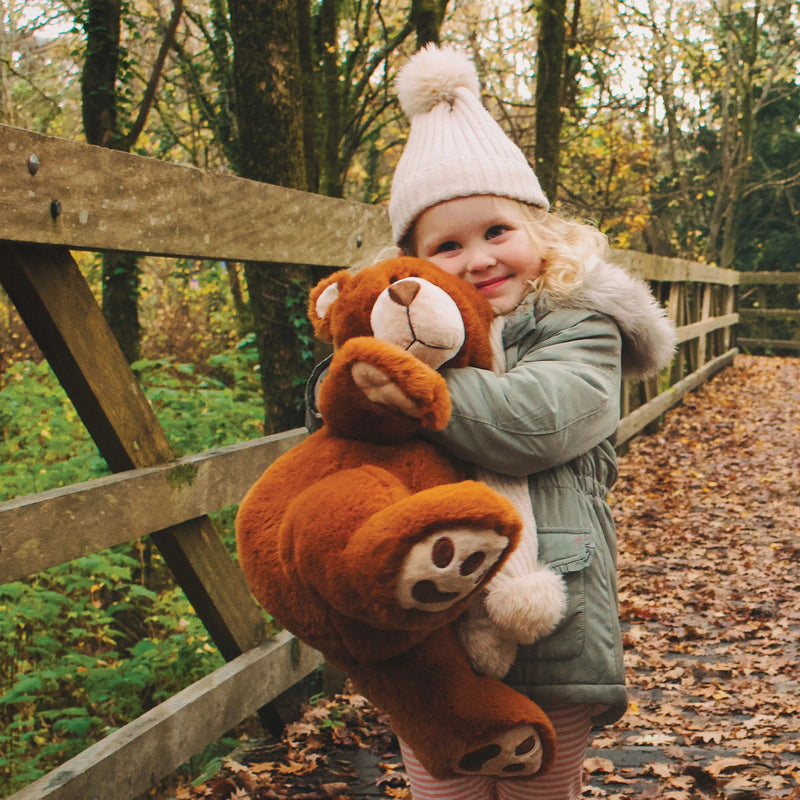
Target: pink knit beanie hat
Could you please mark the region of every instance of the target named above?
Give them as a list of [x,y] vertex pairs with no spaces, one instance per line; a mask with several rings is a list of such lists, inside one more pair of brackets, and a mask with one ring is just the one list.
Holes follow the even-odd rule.
[[493,195],[511,198],[548,210],[549,205],[536,176],[522,152],[508,137],[481,103],[478,77],[474,67],[467,57],[451,48],[429,45],[413,56],[398,75],[396,89],[401,106],[411,122],[410,134],[394,174],[389,209],[395,242],[399,244],[419,214],[442,201],[473,195]]

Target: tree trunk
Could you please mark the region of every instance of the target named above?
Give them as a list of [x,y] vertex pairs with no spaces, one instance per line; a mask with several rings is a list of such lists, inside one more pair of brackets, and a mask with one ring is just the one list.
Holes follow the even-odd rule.
[[[239,138],[239,168],[243,177],[293,188],[307,189],[303,126],[304,100],[299,40],[298,0],[277,0],[267,3],[256,0],[230,0],[231,33],[234,52],[234,77]],[[308,374],[313,359],[305,307],[297,298],[306,296],[311,283],[310,270],[301,266],[251,263],[244,265],[259,354],[265,409],[265,433],[277,432],[301,425],[303,420],[303,391],[297,377]]]
[[110,252],[103,255],[102,264],[102,293],[101,302],[103,314],[129,364],[141,359],[141,348],[142,330],[138,313],[138,304],[140,293],[140,272],[137,256],[129,253]]
[[321,111],[323,125],[320,191],[324,195],[334,197],[343,197],[343,183],[340,167],[339,148],[342,126],[341,122],[342,114],[341,92],[339,83],[338,42],[339,0],[322,0],[319,13],[319,27],[320,31],[319,50],[321,65],[321,80],[323,88],[321,95]]
[[121,0],[86,0],[86,14],[83,25],[86,36],[86,51],[81,82],[83,127],[88,144],[115,147],[118,139],[116,98],[117,71],[119,56]]
[[[87,0],[83,25],[86,36],[86,52],[81,81],[83,126],[88,143],[129,152],[144,127],[168,50],[173,40],[182,11],[182,0],[175,0],[173,13],[135,121],[127,134],[122,133],[118,124],[117,103],[117,75],[120,51],[121,0]],[[129,363],[138,360],[141,354],[141,327],[138,314],[140,287],[140,273],[137,257],[126,253],[108,253],[103,255],[102,276],[102,312]]]
[[575,111],[580,90],[579,78],[581,71],[581,55],[578,46],[581,21],[581,0],[574,0],[570,25],[565,37],[562,83],[561,90],[561,101],[563,108]]
[[238,335],[242,339],[253,331],[252,312],[243,295],[237,262],[229,261],[225,263],[225,270],[236,314]]
[[307,190],[318,193],[320,181],[318,161],[316,157],[317,111],[315,99],[315,81],[310,0],[297,0],[298,36],[300,63],[303,85],[303,132]]
[[441,27],[446,9],[448,0],[412,0],[410,16],[416,32],[416,45],[418,50],[430,43],[439,44]]
[[566,0],[543,0],[540,7],[536,75],[536,130],[535,153],[536,172],[544,192],[550,201],[554,202],[557,196],[561,124],[562,118],[561,107],[564,55]]

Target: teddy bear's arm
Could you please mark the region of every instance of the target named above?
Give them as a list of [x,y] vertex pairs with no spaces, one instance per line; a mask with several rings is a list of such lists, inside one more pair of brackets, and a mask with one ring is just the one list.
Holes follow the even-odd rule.
[[[319,405],[324,421],[336,435],[371,441],[391,441],[407,438],[423,430],[441,430],[449,419],[450,403],[446,383],[440,375],[397,345],[367,337],[357,337],[346,342],[331,358],[329,371],[320,388]],[[369,394],[365,393],[362,385],[367,387]]]

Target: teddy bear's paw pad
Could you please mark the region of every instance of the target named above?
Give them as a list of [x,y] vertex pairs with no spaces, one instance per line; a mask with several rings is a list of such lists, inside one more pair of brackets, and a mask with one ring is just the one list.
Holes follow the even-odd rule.
[[496,740],[464,755],[460,760],[456,771],[462,774],[514,777],[530,776],[536,774],[541,768],[543,752],[539,735],[531,725],[519,725],[499,735]]
[[405,559],[398,578],[397,589],[398,598],[402,608],[435,612],[445,610],[471,593],[500,558],[508,544],[508,539],[489,529],[454,529],[445,531],[439,531],[414,545]]

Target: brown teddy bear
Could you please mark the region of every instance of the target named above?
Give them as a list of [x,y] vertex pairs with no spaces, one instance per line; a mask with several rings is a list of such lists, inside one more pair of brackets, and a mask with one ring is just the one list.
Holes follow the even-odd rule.
[[257,599],[284,626],[348,674],[361,692],[391,717],[392,726],[433,776],[443,778],[466,774],[514,777],[536,774],[548,767],[555,756],[555,736],[548,718],[535,703],[494,678],[475,674],[459,641],[453,623],[496,574],[520,539],[520,520],[512,504],[482,483],[464,479],[467,471],[419,434],[443,428],[449,418],[449,396],[438,366],[492,366],[488,332],[494,314],[484,297],[467,283],[419,259],[399,256],[354,274],[343,270],[321,281],[310,294],[309,312],[319,337],[333,342],[335,350],[317,398],[325,425],[273,463],[250,490],[238,510],[236,529],[240,562]]

